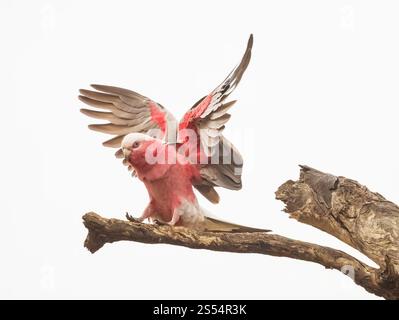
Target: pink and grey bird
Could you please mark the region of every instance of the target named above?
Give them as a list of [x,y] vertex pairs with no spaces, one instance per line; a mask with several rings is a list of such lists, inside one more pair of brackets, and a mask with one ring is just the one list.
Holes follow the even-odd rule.
[[104,142],[104,146],[117,148],[116,157],[124,158],[123,163],[146,185],[150,201],[139,220],[149,219],[160,223],[216,231],[258,231],[255,229],[233,224],[211,218],[200,206],[193,189],[197,190],[207,199],[213,203],[219,203],[219,196],[214,187],[221,187],[237,191],[242,188],[241,175],[243,162],[238,150],[221,134],[230,116],[227,112],[236,101],[225,101],[238,84],[250,61],[253,38],[251,34],[241,61],[220,85],[192,106],[186,113],[181,121],[177,122],[171,113],[158,103],[136,92],[116,87],[103,85],[91,85],[96,91],[80,89],[80,100],[94,108],[107,110],[106,112],[84,109],[80,111],[90,117],[109,121],[109,123],[89,125],[91,130],[113,135],[113,138]]

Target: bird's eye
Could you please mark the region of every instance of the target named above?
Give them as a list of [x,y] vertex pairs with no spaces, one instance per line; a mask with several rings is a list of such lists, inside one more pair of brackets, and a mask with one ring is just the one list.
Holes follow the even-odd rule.
[[138,143],[137,141],[133,143],[132,148],[138,148],[139,146],[139,141]]

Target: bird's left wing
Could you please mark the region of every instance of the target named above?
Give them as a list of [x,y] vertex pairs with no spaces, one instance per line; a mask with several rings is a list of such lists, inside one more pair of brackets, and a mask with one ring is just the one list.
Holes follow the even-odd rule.
[[[90,117],[108,121],[108,123],[102,124],[93,124],[88,126],[92,130],[108,134],[115,135],[112,139],[106,141],[102,144],[107,147],[120,148],[121,143],[126,134],[136,132],[147,133],[152,129],[157,129],[157,138],[167,138],[168,125],[177,123],[172,114],[161,105],[142,95],[133,91],[117,87],[102,85],[91,85],[96,91],[81,89],[79,99],[83,102],[94,108],[107,110],[107,112],[98,111],[87,109],[81,109],[82,113]],[[120,149],[115,153],[118,158],[123,158],[122,150]]]

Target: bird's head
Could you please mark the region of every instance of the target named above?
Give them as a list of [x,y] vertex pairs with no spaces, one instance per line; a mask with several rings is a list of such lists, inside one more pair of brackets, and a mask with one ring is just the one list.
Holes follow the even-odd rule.
[[154,163],[152,157],[157,154],[153,154],[158,150],[158,146],[162,144],[162,141],[145,134],[141,133],[131,133],[125,136],[121,144],[122,149],[125,159],[137,170],[143,169]]

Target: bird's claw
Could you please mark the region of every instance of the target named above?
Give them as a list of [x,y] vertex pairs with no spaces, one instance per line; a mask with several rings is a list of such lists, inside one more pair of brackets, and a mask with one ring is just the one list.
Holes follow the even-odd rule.
[[166,224],[158,220],[154,219],[153,222],[154,225],[159,226],[166,225]]
[[135,223],[139,222],[139,223],[143,222],[144,219],[140,218],[136,218],[132,216],[127,212],[126,213],[126,219],[131,222],[137,222]]

